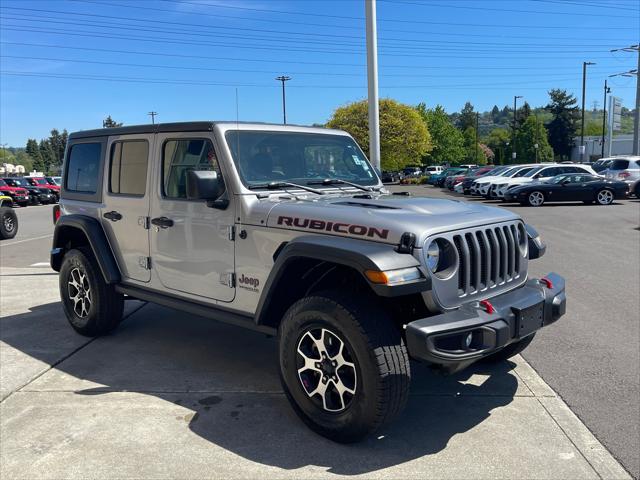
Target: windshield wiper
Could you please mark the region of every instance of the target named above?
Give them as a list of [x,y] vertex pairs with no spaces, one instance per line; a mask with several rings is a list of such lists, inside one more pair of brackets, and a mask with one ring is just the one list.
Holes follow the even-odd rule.
[[326,193],[324,191],[293,183],[289,182],[277,181],[267,183],[254,185],[252,185],[247,188],[251,190],[262,189],[275,190],[280,189],[284,189],[284,187],[288,187],[297,188],[313,193],[320,195],[324,195]]
[[361,190],[369,192],[374,191],[379,191],[379,188],[372,187],[360,185],[359,184],[340,179],[333,179],[327,178],[327,179],[316,181],[307,182],[307,185],[322,185],[327,186],[337,184],[343,184],[348,185]]

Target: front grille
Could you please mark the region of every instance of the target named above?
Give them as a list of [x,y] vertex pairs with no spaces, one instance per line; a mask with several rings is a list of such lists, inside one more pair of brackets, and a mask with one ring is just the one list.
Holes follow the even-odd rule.
[[[451,243],[457,253],[457,267],[454,274],[443,278],[437,274],[431,274],[435,296],[441,305],[447,308],[459,305],[461,301],[467,301],[479,297],[486,298],[503,291],[512,289],[525,281],[527,270],[526,235],[522,222],[507,222],[503,223],[462,230],[440,235],[428,240],[426,245],[437,238]],[[519,237],[523,239],[523,244],[519,245]]]

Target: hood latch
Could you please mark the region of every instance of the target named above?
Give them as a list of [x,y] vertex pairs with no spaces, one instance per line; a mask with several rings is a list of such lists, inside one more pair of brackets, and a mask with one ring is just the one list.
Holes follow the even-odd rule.
[[409,254],[413,254],[413,250],[415,246],[416,238],[416,234],[408,232],[404,232],[400,238],[400,242],[397,248],[397,253]]

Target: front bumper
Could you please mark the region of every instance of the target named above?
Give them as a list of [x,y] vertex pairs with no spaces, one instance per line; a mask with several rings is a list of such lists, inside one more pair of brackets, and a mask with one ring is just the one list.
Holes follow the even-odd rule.
[[414,321],[406,325],[406,343],[411,357],[432,364],[450,372],[454,372],[515,342],[558,320],[566,312],[565,282],[563,277],[553,272],[544,277],[548,283],[535,279],[529,280],[521,287],[490,299],[490,303],[495,311],[488,313],[489,309],[476,302],[464,305],[456,310]]

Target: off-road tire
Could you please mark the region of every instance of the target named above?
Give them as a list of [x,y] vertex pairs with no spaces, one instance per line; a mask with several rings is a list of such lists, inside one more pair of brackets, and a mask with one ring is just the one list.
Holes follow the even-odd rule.
[[483,359],[484,362],[491,363],[496,363],[505,361],[518,354],[525,350],[533,340],[536,334],[534,333],[524,338],[517,342],[511,344],[499,351]]
[[12,208],[8,207],[0,207],[0,239],[10,239],[15,237],[17,233],[18,229],[18,221],[17,216],[15,212]]
[[[67,319],[76,332],[89,337],[104,335],[116,328],[122,319],[124,304],[124,296],[116,292],[114,286],[106,283],[95,258],[90,248],[82,247],[77,249],[73,249],[65,254],[61,267],[59,277],[59,285],[62,302]],[[80,272],[82,279],[86,278],[86,284],[90,293],[90,300],[86,315],[79,315],[74,308],[78,308],[70,296],[78,290],[70,288],[70,284],[74,270]]]
[[[356,442],[390,421],[402,411],[408,398],[410,379],[410,367],[408,355],[401,333],[384,311],[376,306],[375,299],[364,297],[357,299],[331,291],[304,298],[293,304],[285,314],[279,328],[279,353],[280,375],[284,391],[298,416],[315,432],[334,441],[344,443]],[[298,352],[300,342],[307,332],[316,331],[320,328],[327,329],[340,337],[349,351],[357,373],[355,392],[344,410],[337,412],[329,412],[319,405],[317,395],[315,399],[309,396],[298,373],[302,358]]]

